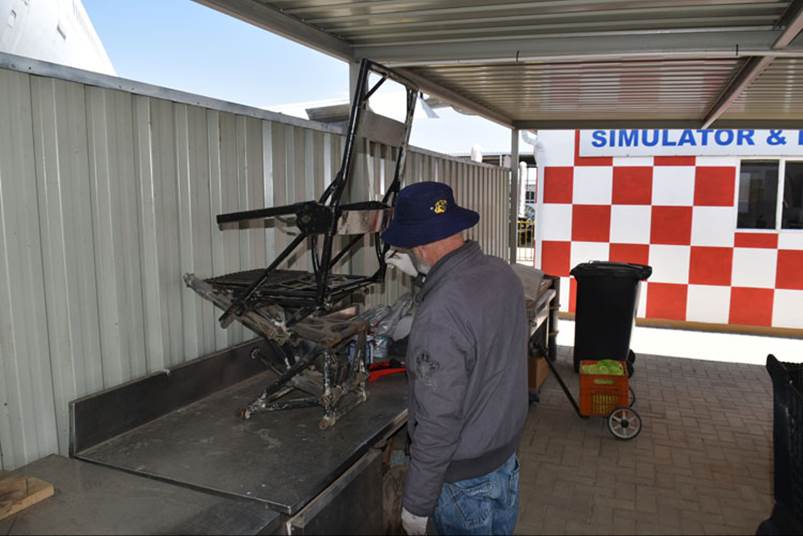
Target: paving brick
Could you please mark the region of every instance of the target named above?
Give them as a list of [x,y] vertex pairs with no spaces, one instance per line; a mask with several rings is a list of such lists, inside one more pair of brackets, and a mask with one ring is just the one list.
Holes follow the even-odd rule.
[[[635,408],[641,413],[645,428],[636,440],[628,442],[615,441],[608,433],[603,419],[578,420],[555,381],[549,378],[542,389],[541,403],[530,412],[520,454],[522,462],[521,487],[522,508],[517,533],[552,534],[592,533],[597,534],[751,534],[772,509],[771,449],[772,433],[772,390],[763,367],[640,355],[633,386],[639,396]],[[575,393],[577,383],[570,367],[571,349],[559,348],[558,367]]]
[[[726,534],[734,534],[733,527],[717,524],[704,523],[703,526],[704,534],[709,535],[713,535],[720,536]],[[745,532],[745,534],[754,534],[755,531],[751,532]]]
[[593,491],[593,496],[595,501],[604,501],[608,503],[612,502],[616,496],[616,489],[612,483],[598,481],[592,489]]
[[636,534],[636,521],[627,519],[614,519],[613,525],[614,533],[619,534]]
[[769,512],[757,512],[753,510],[747,510],[739,508],[734,508],[729,506],[723,508],[722,513],[725,525],[739,528],[751,525],[756,528],[763,519],[769,516]]
[[681,532],[685,534],[704,534],[705,531],[703,523],[693,520],[689,520],[681,519]]
[[671,463],[671,450],[668,446],[656,445],[653,451],[655,461],[661,460],[665,460]]
[[544,534],[543,523],[524,523],[520,520],[515,529],[514,534],[519,535],[528,535]]
[[559,479],[555,481],[555,482],[552,488],[552,495],[558,497],[572,498],[572,483],[564,480]]
[[577,535],[587,535],[596,532],[595,527],[589,524],[579,522],[575,521],[569,521],[566,523],[565,532],[566,534]]
[[657,503],[656,499],[654,495],[640,493],[636,499],[636,509],[638,512],[642,512],[654,514],[657,513]]
[[549,515],[544,519],[543,524],[543,530],[545,534],[565,534],[566,522],[565,516],[557,515]]
[[658,511],[655,518],[657,523],[662,526],[680,528],[681,524],[681,520],[680,511],[674,506],[659,500],[657,501],[658,507]]

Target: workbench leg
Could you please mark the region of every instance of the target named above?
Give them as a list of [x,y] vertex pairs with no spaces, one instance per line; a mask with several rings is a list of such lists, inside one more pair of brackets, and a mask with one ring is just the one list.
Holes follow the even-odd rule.
[[558,324],[560,305],[560,286],[561,282],[559,277],[552,278],[552,286],[555,291],[555,295],[549,306],[550,306],[547,329],[547,358],[550,362],[554,362],[557,357],[557,336],[559,332]]

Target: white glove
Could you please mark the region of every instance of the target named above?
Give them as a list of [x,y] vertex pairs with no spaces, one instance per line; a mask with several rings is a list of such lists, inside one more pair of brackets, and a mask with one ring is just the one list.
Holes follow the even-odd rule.
[[423,517],[417,516],[402,508],[401,518],[402,526],[408,536],[423,536],[427,534],[426,530],[428,522],[428,517]]
[[418,275],[418,271],[409,255],[410,254],[399,252],[391,248],[385,255],[385,261],[390,265],[400,270],[411,277],[415,277]]

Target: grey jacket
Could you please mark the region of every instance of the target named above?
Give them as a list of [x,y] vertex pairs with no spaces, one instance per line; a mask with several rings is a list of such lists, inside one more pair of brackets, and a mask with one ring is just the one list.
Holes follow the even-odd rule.
[[525,421],[528,408],[526,355],[528,328],[522,285],[510,266],[500,259],[484,254],[476,242],[469,242],[440,260],[431,270],[423,287],[417,297],[418,303],[407,352],[407,363],[410,389],[408,429],[411,439],[411,457],[402,506],[415,515],[428,516],[433,512],[444,481],[452,482],[484,475],[498,468],[515,452]]

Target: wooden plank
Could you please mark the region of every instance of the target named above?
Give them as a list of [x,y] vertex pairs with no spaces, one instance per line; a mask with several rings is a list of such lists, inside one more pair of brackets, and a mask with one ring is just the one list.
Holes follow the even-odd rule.
[[20,512],[54,495],[54,488],[51,483],[32,477],[18,476],[16,477],[10,477],[0,480],[0,520],[7,518]]

